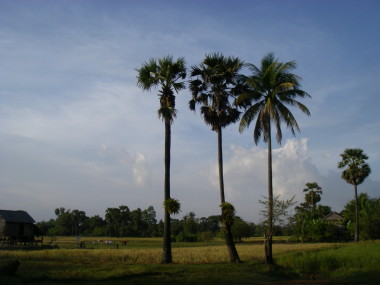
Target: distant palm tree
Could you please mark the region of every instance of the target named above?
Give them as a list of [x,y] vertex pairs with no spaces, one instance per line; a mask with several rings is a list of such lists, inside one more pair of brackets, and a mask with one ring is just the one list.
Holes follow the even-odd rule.
[[355,207],[355,220],[356,218],[355,227],[355,235],[354,240],[355,242],[359,241],[359,202],[357,192],[357,185],[361,184],[368,177],[371,172],[369,165],[364,161],[368,159],[368,156],[364,153],[362,149],[356,148],[354,149],[347,149],[341,154],[342,160],[338,164],[338,168],[345,168],[342,173],[341,177],[348,183],[354,185],[355,197],[356,206]]
[[[239,58],[230,57],[226,57],[218,53],[208,54],[199,66],[193,66],[191,70],[191,77],[193,78],[190,82],[190,87],[192,94],[192,98],[189,103],[190,110],[195,110],[196,104],[201,104],[200,111],[206,124],[211,126],[212,131],[216,132],[218,136],[218,156],[220,197],[223,217],[223,209],[227,209],[225,201],[223,170],[222,137],[222,129],[227,126],[238,121],[240,116],[240,111],[231,103],[237,94],[239,86],[239,72],[244,64]],[[236,263],[240,261],[233,239],[231,229],[231,224],[222,220],[226,238],[226,242],[229,252],[230,262]]]
[[306,188],[302,190],[304,191],[302,192],[306,192],[305,197],[305,199],[306,203],[312,206],[313,210],[315,210],[316,206],[316,205],[321,199],[322,192],[322,188],[315,182],[311,182],[313,183],[306,183]]
[[273,195],[272,172],[272,150],[271,131],[272,123],[274,123],[277,131],[277,140],[280,145],[282,138],[281,123],[285,123],[295,136],[295,130],[299,131],[299,127],[293,115],[285,105],[297,106],[305,115],[310,115],[308,108],[296,100],[297,97],[303,98],[311,96],[300,88],[299,81],[300,77],[290,72],[296,68],[296,63],[293,61],[283,63],[274,58],[274,53],[268,53],[261,61],[261,66],[257,67],[251,63],[247,65],[252,73],[252,76],[246,78],[246,84],[250,87],[250,91],[243,94],[238,98],[237,103],[245,108],[245,112],[242,117],[239,128],[240,132],[249,127],[250,123],[257,117],[254,132],[254,141],[256,145],[263,134],[263,140],[267,143],[268,149],[268,201],[269,205],[268,210],[268,230],[265,235],[265,255],[266,263],[273,264],[272,247],[273,221]]
[[[183,80],[186,78],[185,58],[180,58],[174,61],[172,55],[157,59],[151,59],[147,62],[143,64],[141,68],[135,70],[138,72],[137,81],[138,86],[147,91],[150,91],[152,87],[161,86],[158,95],[160,103],[160,107],[158,111],[158,116],[165,122],[165,179],[164,183],[165,201],[171,200],[170,193],[170,160],[171,138],[171,125],[173,122],[177,112],[175,108],[175,96],[174,92],[178,93],[181,90],[185,88],[185,84]],[[169,210],[165,208],[164,229],[164,237],[162,263],[172,263],[171,242],[170,217]]]

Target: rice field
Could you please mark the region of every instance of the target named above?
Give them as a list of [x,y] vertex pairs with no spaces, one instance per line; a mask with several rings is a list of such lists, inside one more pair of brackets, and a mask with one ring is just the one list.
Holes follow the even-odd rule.
[[206,243],[173,243],[173,265],[161,265],[161,239],[128,239],[125,246],[115,246],[125,240],[119,239],[113,239],[113,244],[106,244],[103,239],[101,243],[91,248],[78,248],[76,238],[56,238],[55,243],[61,248],[49,249],[25,250],[0,250],[0,266],[12,260],[19,260],[21,264],[17,276],[6,279],[8,283],[3,283],[0,276],[0,284],[23,284],[31,282],[35,284],[52,284],[63,281],[70,284],[78,284],[100,282],[99,284],[118,284],[114,279],[137,278],[133,284],[165,284],[176,281],[185,284],[184,280],[195,278],[191,284],[234,284],[230,282],[239,280],[239,284],[256,284],[248,280],[257,280],[261,282],[302,278],[306,279],[341,280],[351,280],[355,276],[359,276],[360,284],[368,284],[364,282],[380,281],[373,272],[380,273],[380,241],[370,242],[362,242],[358,244],[346,243],[289,244],[281,243],[272,245],[276,266],[268,266],[263,263],[263,245],[257,243],[257,239],[252,239],[237,245],[237,249],[244,264],[228,264],[227,250],[222,240],[216,240]]

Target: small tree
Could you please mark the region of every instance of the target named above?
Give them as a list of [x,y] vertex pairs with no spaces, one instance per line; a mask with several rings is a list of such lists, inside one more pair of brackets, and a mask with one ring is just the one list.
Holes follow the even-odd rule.
[[354,185],[355,197],[355,203],[356,201],[355,210],[355,235],[354,240],[356,243],[359,239],[359,203],[357,191],[357,186],[363,182],[368,177],[371,172],[369,165],[365,162],[369,157],[364,153],[362,149],[357,148],[355,149],[347,149],[341,154],[342,160],[338,164],[338,168],[345,168],[342,173],[341,177],[348,183]]
[[[265,200],[259,200],[260,204],[264,205],[264,209],[259,213],[264,217],[265,217],[264,223],[265,227],[265,235],[271,235],[273,234],[273,227],[268,227],[269,224],[272,224],[273,226],[278,225],[283,225],[285,220],[288,216],[288,212],[291,207],[297,202],[295,201],[294,200],[295,196],[294,196],[290,199],[286,200],[282,200],[280,199],[280,195],[276,195],[273,200],[273,213],[271,216],[268,214],[268,210],[270,206],[270,202],[268,198],[264,196]],[[272,217],[272,221],[269,221],[270,217]],[[267,232],[271,230],[272,232]]]

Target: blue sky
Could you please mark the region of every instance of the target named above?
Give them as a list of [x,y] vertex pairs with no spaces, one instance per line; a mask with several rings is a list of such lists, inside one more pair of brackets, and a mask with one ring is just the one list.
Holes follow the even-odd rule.
[[[220,52],[227,56],[237,56],[246,62],[257,64],[266,53],[273,51],[281,61],[297,61],[296,73],[303,78],[302,86],[313,98],[303,100],[313,114],[309,118],[294,110],[301,131],[294,139],[285,127],[282,145],[274,145],[273,158],[274,191],[286,199],[296,194],[296,200],[302,203],[304,183],[317,181],[323,189],[322,203],[339,212],[353,196],[353,187],[342,180],[336,166],[345,148],[360,147],[368,154],[372,173],[358,190],[379,198],[380,182],[380,118],[379,111],[380,37],[380,2],[376,1],[153,1],[64,1],[20,1],[0,0],[0,209],[25,209],[37,220],[53,218],[55,207],[84,210],[89,215],[104,215],[105,208],[127,205],[132,209],[153,206],[162,217],[164,125],[157,117],[158,101],[155,91],[145,93],[136,86],[136,69],[149,58],[169,55],[186,58],[188,67],[199,64],[207,53]],[[172,128],[172,196],[182,202],[182,215],[192,210],[200,217],[218,213],[217,138],[197,113],[191,112],[186,106],[191,94],[185,89],[177,97],[178,116]],[[236,124],[224,130],[225,181],[227,199],[235,205],[238,214],[248,221],[261,221],[259,200],[266,194],[266,146],[262,141],[255,147],[250,129],[239,135]]]

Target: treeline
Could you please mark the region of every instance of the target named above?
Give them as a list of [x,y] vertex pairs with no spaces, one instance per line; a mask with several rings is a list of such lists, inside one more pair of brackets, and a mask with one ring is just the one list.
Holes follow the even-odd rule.
[[[117,208],[106,208],[104,219],[97,215],[88,217],[84,211],[66,209],[62,207],[54,210],[57,218],[37,223],[37,225],[45,235],[54,236],[139,237],[163,237],[164,224],[162,220],[157,221],[155,209],[151,206],[143,210],[139,208],[131,211],[128,206],[122,205]],[[318,204],[321,199],[322,192],[317,183],[307,183],[305,191],[305,201],[295,208],[294,214],[288,214],[289,208],[295,204],[280,200],[279,196],[274,198],[275,220],[273,231],[273,236],[290,236],[292,241],[310,242],[345,241],[351,240],[355,232],[355,200],[349,201],[342,212],[338,213],[344,218],[338,223],[325,220],[325,217],[332,213],[331,207]],[[223,237],[224,232],[221,227],[221,219],[220,215],[198,218],[194,212],[189,212],[180,219],[171,219],[172,241],[181,242],[206,241],[216,237]],[[380,198],[371,198],[364,193],[359,196],[359,213],[361,217],[360,234],[362,239],[380,239]],[[232,226],[232,231],[235,242],[240,242],[245,238],[265,235],[266,220],[258,224],[246,221],[239,216],[235,216]]]
[[[36,224],[45,235],[54,236],[87,236],[130,237],[163,237],[164,224],[162,220],[157,221],[155,209],[151,206],[143,210],[139,208],[131,211],[128,206],[122,205],[117,208],[106,208],[104,219],[98,215],[88,217],[84,211],[66,209],[62,207],[55,209],[56,218],[48,221],[43,221]],[[221,231],[221,219],[219,215],[197,218],[195,212],[190,212],[182,217],[182,219],[171,219],[173,241],[190,241],[209,240],[217,236],[221,236],[223,231]],[[234,220],[233,229],[234,237],[235,241],[240,241],[244,238],[263,234],[263,227],[250,222],[246,222],[241,218],[236,216]]]

